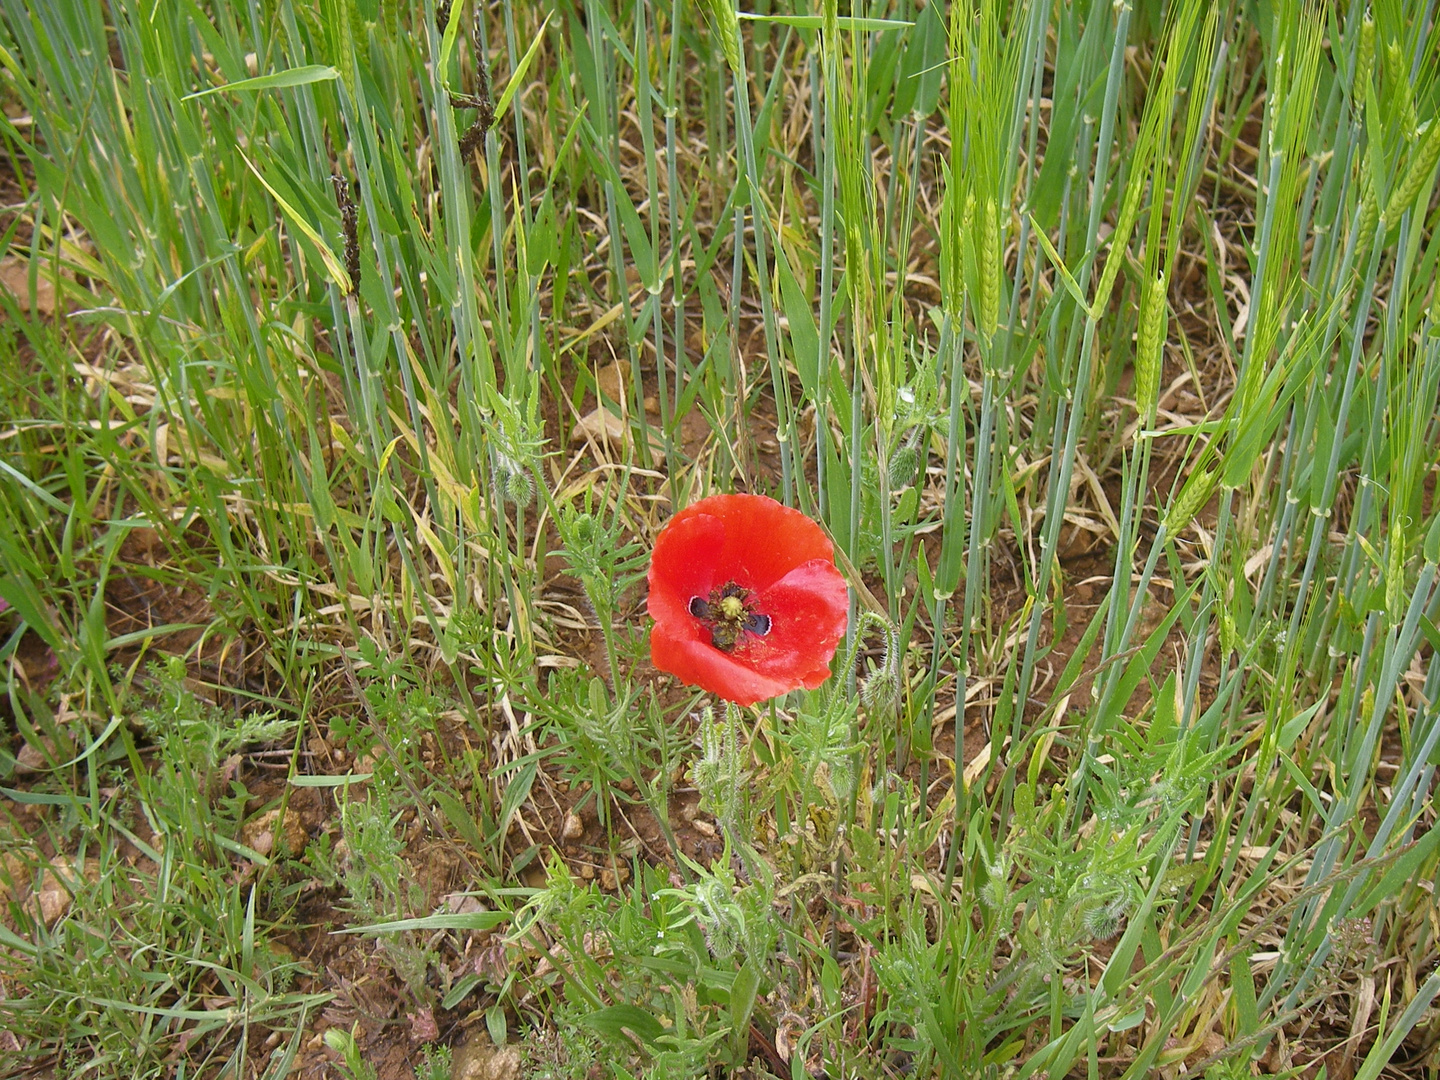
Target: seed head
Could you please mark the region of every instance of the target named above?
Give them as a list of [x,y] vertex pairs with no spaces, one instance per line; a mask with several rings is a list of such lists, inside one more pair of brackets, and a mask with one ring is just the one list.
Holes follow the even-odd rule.
[[1146,285],[1140,306],[1135,365],[1135,402],[1137,411],[1146,427],[1153,424],[1157,403],[1163,346],[1168,328],[1168,312],[1166,306],[1166,274],[1162,271],[1157,278]]

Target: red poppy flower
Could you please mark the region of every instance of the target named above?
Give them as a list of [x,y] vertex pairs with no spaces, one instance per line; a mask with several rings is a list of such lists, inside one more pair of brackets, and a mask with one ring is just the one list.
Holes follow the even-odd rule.
[[847,587],[834,564],[833,547],[822,529],[806,516],[765,496],[712,495],[675,514],[657,538],[650,565],[648,611],[656,622],[650,639],[654,666],[739,705],[750,705],[800,687],[817,688],[830,674],[829,663],[847,626]]

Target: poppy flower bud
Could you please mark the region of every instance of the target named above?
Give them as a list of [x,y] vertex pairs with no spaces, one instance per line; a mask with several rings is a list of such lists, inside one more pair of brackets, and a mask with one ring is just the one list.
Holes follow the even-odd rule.
[[582,512],[575,515],[571,524],[571,529],[573,542],[579,544],[589,544],[595,539],[596,531],[596,525],[593,515],[587,512]]
[[534,495],[534,483],[527,471],[518,470],[510,473],[507,480],[506,491],[510,501],[521,507],[528,506]]
[[867,709],[874,713],[892,714],[897,710],[901,696],[901,683],[900,668],[902,659],[898,631],[887,623],[884,627],[884,651],[881,664],[870,674],[861,686],[861,699]]
[[871,713],[892,714],[899,703],[899,688],[893,671],[882,668],[876,670],[871,676],[865,679],[861,687],[861,700]]
[[534,494],[534,484],[523,462],[505,453],[496,451],[492,471],[492,483],[495,493],[503,500],[507,500],[522,507],[528,505]]
[[919,462],[919,455],[916,447],[905,445],[895,451],[890,458],[887,473],[887,481],[891,491],[899,491],[910,486],[913,482]]
[[1086,910],[1083,919],[1086,932],[1093,940],[1102,941],[1111,939],[1119,933],[1128,910],[1128,904],[1122,897]]

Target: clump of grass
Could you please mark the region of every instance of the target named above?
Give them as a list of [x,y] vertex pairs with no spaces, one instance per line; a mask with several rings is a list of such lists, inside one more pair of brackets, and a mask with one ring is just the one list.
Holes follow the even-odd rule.
[[263,714],[232,721],[185,687],[179,660],[155,670],[154,702],[138,710],[137,720],[157,736],[152,762],[144,761],[127,733],[110,736],[125,742],[129,754],[104,755],[98,738],[90,748],[92,790],[14,792],[21,804],[53,808],[53,816],[36,818],[40,835],[11,832],[6,841],[7,927],[0,931],[5,943],[6,1025],[17,1061],[109,1075],[160,1076],[168,1057],[196,1045],[198,1067],[234,1068],[253,1051],[251,1023],[298,1034],[323,996],[299,991],[294,982],[301,966],[277,939],[288,913],[282,901],[255,874],[269,859],[244,845],[245,788],[225,775],[227,756],[243,745],[278,739],[295,724]]

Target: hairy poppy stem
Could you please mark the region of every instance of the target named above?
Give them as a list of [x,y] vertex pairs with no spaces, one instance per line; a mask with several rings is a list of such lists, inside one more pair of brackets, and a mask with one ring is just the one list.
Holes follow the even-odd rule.
[[[833,907],[840,912],[844,889],[846,866],[845,852],[858,810],[858,793],[863,770],[858,759],[854,764],[855,776],[850,786],[849,799],[840,828],[841,840],[832,869],[834,886]],[[853,673],[860,646],[866,636],[872,629],[879,628],[885,632],[888,647],[893,628],[886,617],[873,611],[866,611],[860,615],[846,650],[843,668],[848,682]],[[857,757],[863,750],[860,741],[858,712],[851,709],[850,753]],[[838,962],[839,942],[839,928],[837,922],[832,925],[830,948],[832,955]],[[838,693],[832,700],[832,708],[842,699]]]

